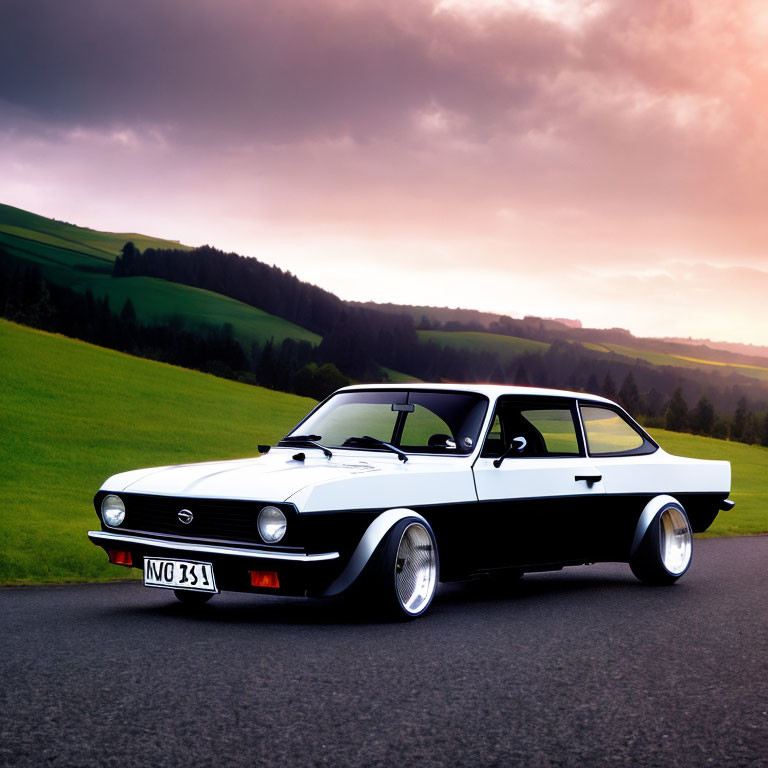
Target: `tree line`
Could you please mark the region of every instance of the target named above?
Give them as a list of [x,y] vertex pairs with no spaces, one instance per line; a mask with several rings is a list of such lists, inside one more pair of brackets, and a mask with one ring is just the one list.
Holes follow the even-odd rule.
[[[647,425],[765,444],[768,437],[767,395],[757,382],[743,379],[718,385],[695,370],[655,366],[639,361],[617,360],[568,341],[556,340],[545,353],[526,353],[504,361],[489,351],[460,349],[419,340],[412,317],[347,307],[337,297],[307,284],[297,287],[293,277],[272,267],[262,274],[274,276],[277,284],[288,275],[286,284],[308,296],[317,291],[315,317],[329,323],[320,345],[289,339],[243,347],[229,325],[185,327],[179,318],[149,324],[138,321],[132,301],[113,309],[107,299],[79,293],[48,282],[37,268],[17,263],[0,252],[0,314],[14,321],[60,333],[133,354],[280,390],[321,399],[337,388],[353,382],[387,381],[382,365],[427,381],[483,382],[540,386],[592,392],[618,401]],[[154,275],[174,279],[169,266],[183,252],[146,250],[143,255],[128,243],[114,272],[128,275],[153,254],[173,254]],[[199,254],[193,257],[202,287],[214,289],[199,276],[206,274]],[[333,313],[316,310],[327,298]],[[231,285],[228,279],[217,275],[218,286]],[[259,292],[252,285],[249,304]],[[259,299],[259,309],[270,305]],[[501,318],[499,325],[511,330]]]

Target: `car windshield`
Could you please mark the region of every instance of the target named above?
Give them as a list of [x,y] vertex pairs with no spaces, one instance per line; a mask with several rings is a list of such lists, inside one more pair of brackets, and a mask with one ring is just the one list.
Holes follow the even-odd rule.
[[397,390],[380,391],[348,391],[334,395],[288,435],[285,440],[312,439],[326,447],[359,448],[369,450],[391,450],[393,446],[405,452],[450,455],[465,455],[471,453],[476,445],[487,407],[487,398],[480,394],[468,392],[441,392]]

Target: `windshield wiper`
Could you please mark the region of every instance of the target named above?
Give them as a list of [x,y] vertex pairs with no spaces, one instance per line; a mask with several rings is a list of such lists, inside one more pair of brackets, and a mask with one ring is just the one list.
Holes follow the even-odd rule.
[[300,435],[296,436],[289,436],[284,438],[279,441],[279,445],[294,446],[299,446],[303,447],[307,446],[315,448],[322,451],[325,456],[332,458],[332,452],[326,447],[317,442],[321,437],[317,435]]
[[344,446],[348,445],[353,446],[361,444],[372,444],[386,449],[398,455],[399,461],[408,462],[408,456],[403,451],[391,444],[382,440],[367,435],[360,437],[352,437],[345,439]]

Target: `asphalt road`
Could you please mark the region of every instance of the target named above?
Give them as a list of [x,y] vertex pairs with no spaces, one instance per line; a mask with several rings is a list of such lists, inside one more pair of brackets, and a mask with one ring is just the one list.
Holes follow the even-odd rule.
[[175,602],[171,593],[130,584],[0,589],[0,765],[141,766],[518,766],[593,768],[597,766],[768,766],[768,573],[768,537],[697,541],[692,569],[675,587],[647,588],[635,581],[626,565],[601,565],[527,577],[506,594],[467,585],[443,586],[429,615],[410,624],[376,624],[357,619],[345,602],[220,595],[198,614]]

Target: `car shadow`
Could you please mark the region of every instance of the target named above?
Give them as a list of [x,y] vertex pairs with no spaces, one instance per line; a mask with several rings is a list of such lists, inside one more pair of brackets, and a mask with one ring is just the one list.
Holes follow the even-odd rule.
[[[401,622],[382,619],[374,614],[361,601],[342,596],[322,599],[225,593],[200,606],[192,606],[180,603],[168,591],[167,598],[153,594],[151,603],[143,603],[143,597],[106,608],[102,612],[123,617],[138,616],[217,624],[290,625],[323,626],[397,625]],[[636,580],[628,570],[625,576],[613,570],[609,573],[580,568],[560,572],[528,574],[518,581],[503,585],[484,579],[441,584],[430,611],[421,621],[451,617],[456,611],[466,612],[496,604],[500,607],[520,606],[533,600],[542,601],[556,600],[576,594],[623,597],[629,592],[640,593],[647,590],[658,592],[658,588],[646,587]],[[146,591],[135,591],[137,596]]]

